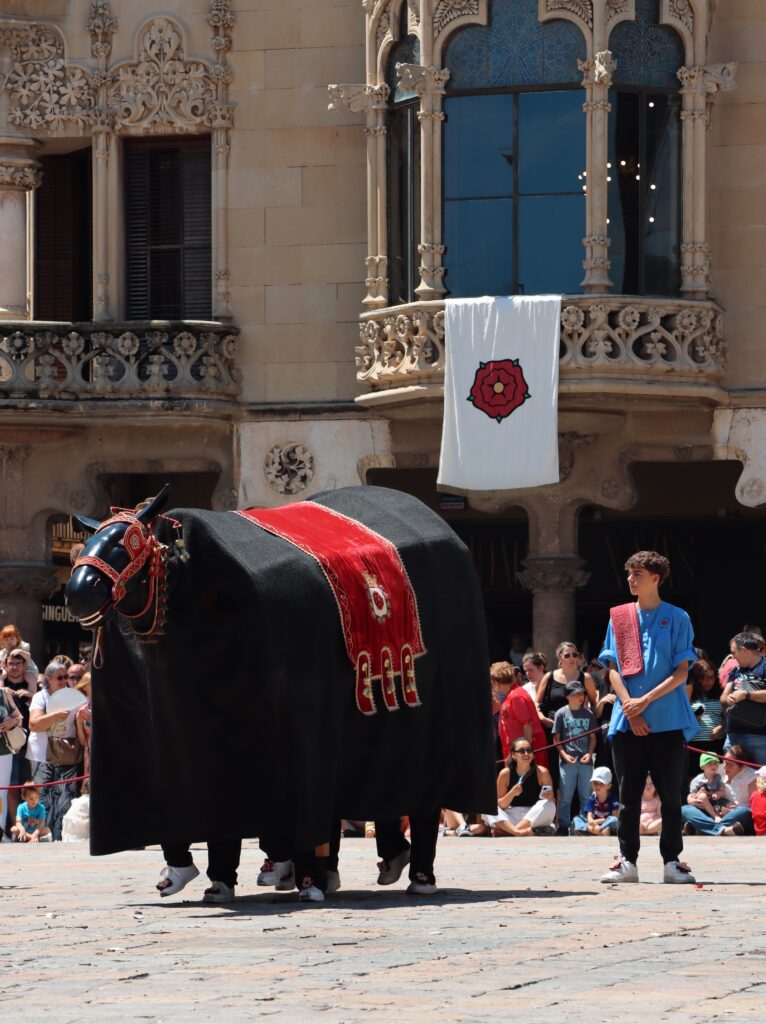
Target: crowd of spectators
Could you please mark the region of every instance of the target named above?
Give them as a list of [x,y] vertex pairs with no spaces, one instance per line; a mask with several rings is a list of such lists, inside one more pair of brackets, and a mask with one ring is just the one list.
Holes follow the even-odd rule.
[[[59,653],[40,672],[16,624],[7,624],[0,631],[0,841],[36,842],[62,839],[62,821],[74,798],[87,789],[87,782],[81,779],[89,773],[90,721],[90,677],[88,656],[81,663]],[[64,701],[54,699],[56,694],[66,689],[78,690],[78,696],[67,694]]]
[[[594,660],[587,663],[573,642],[561,642],[556,649],[556,666],[550,668],[545,653],[529,650],[521,654],[517,635],[507,661],[495,662],[490,669],[497,752],[497,812],[492,815],[469,814],[465,809],[445,811],[443,823],[445,834],[458,836],[599,835],[616,833],[619,809],[608,731],[616,696],[612,684],[613,672]],[[679,797],[686,834],[717,835],[766,835],[766,644],[759,626],[747,626],[730,641],[729,651],[718,669],[704,649],[690,666],[686,690],[700,729],[688,745],[688,770]],[[641,834],[657,835],[662,829],[660,801],[648,775],[641,808]]]

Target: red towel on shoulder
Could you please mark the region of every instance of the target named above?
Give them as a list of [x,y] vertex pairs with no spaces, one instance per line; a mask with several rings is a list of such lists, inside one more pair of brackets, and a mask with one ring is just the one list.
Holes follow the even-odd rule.
[[610,615],[621,672],[624,678],[641,674],[644,670],[643,656],[637,606],[636,602],[630,602],[610,609]]

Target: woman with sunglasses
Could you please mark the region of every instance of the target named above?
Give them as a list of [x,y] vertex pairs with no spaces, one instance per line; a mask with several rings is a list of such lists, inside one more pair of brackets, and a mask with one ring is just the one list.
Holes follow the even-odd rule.
[[498,810],[496,815],[483,816],[484,821],[491,827],[493,836],[531,836],[536,832],[544,834],[555,831],[554,824],[556,808],[550,774],[548,770],[535,762],[532,746],[525,737],[517,737],[512,744],[509,756],[497,779]]
[[[54,660],[45,669],[44,688],[35,694],[30,705],[30,733],[27,750],[30,771],[28,777],[37,784],[65,781],[79,776],[80,758],[76,755],[80,748],[76,741],[75,711],[60,710],[48,711],[51,696],[68,685],[67,667],[61,660]],[[48,812],[46,824],[50,827],[53,841],[61,841],[62,820],[76,794],[77,783],[48,786],[43,791],[42,801]],[[53,763],[49,742],[50,738],[68,741],[73,757],[77,757],[76,764]]]

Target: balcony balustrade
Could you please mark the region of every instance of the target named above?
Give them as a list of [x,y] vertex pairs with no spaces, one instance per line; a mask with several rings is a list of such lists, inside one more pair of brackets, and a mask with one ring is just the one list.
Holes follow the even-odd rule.
[[[714,400],[720,394],[727,363],[722,310],[712,301],[608,295],[565,296],[562,303],[560,345],[560,384],[562,393],[606,389],[613,394],[625,390],[634,395],[642,389],[697,392],[708,391]],[[444,302],[427,301],[372,311],[361,315],[360,343],[356,349],[357,378],[370,389],[358,399],[362,404],[383,406],[389,402],[413,400],[425,392],[440,391],[443,385],[445,347]]]
[[219,323],[192,321],[163,321],[112,323],[59,323],[35,321],[0,322],[0,399],[81,400],[91,399],[121,400],[192,400],[231,399],[240,392],[240,372],[234,365],[239,330]]

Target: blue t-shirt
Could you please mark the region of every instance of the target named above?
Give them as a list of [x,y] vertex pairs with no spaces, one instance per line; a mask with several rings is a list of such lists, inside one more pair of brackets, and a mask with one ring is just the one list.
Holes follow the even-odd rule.
[[[688,614],[684,610],[662,601],[657,608],[646,611],[638,609],[644,667],[644,672],[625,679],[619,662],[611,621],[598,660],[603,663],[612,662],[616,666],[630,697],[642,696],[666,680],[682,661],[694,662],[697,656],[693,646],[694,634]],[[699,727],[683,685],[648,705],[643,716],[651,732],[681,730],[688,742],[698,733]],[[630,727],[618,697],[614,704],[609,731],[610,738],[617,732],[627,732]]]
[[602,802],[598,801],[595,792],[591,793],[586,802],[583,811],[583,815],[592,814],[594,818],[598,818],[603,819],[607,817],[616,815],[619,807],[619,800],[614,790],[610,790],[606,801]]
[[26,800],[18,805],[17,815],[26,833],[31,834],[39,828],[45,825],[47,814],[46,809],[40,801],[33,809],[29,807]]

